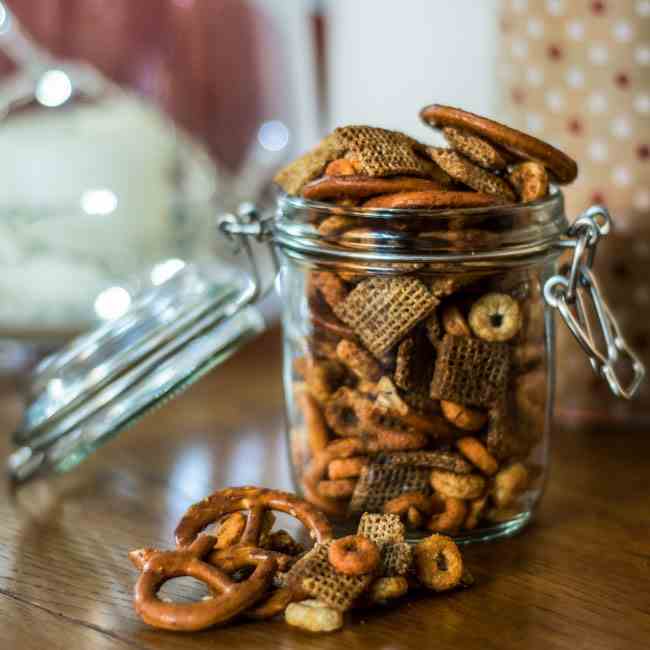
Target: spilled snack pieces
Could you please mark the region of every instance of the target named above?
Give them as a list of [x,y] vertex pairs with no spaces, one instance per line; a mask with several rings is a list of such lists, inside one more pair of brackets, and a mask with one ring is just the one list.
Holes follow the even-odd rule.
[[294,454],[294,470],[305,498],[332,517],[353,524],[363,512],[395,515],[407,529],[469,536],[528,514],[541,491],[533,467],[543,462],[548,388],[542,263],[513,264],[471,259],[478,252],[496,252],[520,221],[529,230],[549,215],[547,205],[557,194],[556,186],[574,181],[578,165],[554,146],[498,122],[452,107],[434,104],[421,110],[420,118],[446,141],[446,146],[417,141],[404,134],[370,126],[346,126],[337,129],[314,150],[278,174],[275,181],[286,193],[304,199],[298,211],[307,228],[314,227],[315,243],[327,245],[327,260],[298,264],[308,298],[289,328],[289,352],[303,372],[293,371],[291,379],[308,394],[290,404],[291,441],[301,452]]
[[[330,632],[342,628],[347,610],[382,605],[402,597],[417,585],[440,592],[465,584],[463,576],[467,574],[458,548],[450,538],[434,535],[419,542],[413,549],[404,540],[404,528],[396,514],[363,514],[356,534],[332,540],[330,524],[322,513],[293,494],[253,487],[222,489],[190,507],[176,527],[177,549],[166,551],[149,548],[132,551],[128,557],[140,573],[134,591],[134,608],[144,622],[156,628],[184,632],[198,631],[226,623],[239,616],[259,621],[284,614],[287,624],[312,632]],[[192,577],[208,586],[209,594],[195,602],[174,602],[158,594],[166,581],[185,576]],[[308,552],[284,530],[271,531],[275,520],[272,511],[285,512],[300,521],[316,542]],[[216,536],[202,532],[216,522]],[[507,490],[512,483],[506,476],[500,489]]]

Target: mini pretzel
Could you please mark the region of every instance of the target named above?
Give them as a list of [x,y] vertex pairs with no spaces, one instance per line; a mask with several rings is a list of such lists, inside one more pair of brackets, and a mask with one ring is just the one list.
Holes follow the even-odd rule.
[[320,408],[312,395],[304,391],[300,391],[296,397],[297,401],[302,413],[307,433],[307,437],[309,448],[312,454],[316,454],[326,446],[329,439],[329,432]]
[[372,382],[377,382],[381,378],[382,370],[377,361],[367,352],[353,342],[348,340],[343,339],[339,343],[336,350],[338,358],[360,379]]
[[359,199],[377,195],[413,191],[439,191],[444,190],[442,185],[434,181],[421,178],[398,176],[390,178],[381,178],[365,176],[349,175],[345,176],[328,176],[312,181],[304,186],[302,194],[305,199],[321,201],[344,198]]
[[510,296],[502,293],[489,293],[477,300],[471,308],[468,321],[473,332],[481,339],[492,342],[503,342],[511,340],[520,330],[522,323],[522,317],[519,303]]
[[419,528],[424,520],[423,515],[429,515],[433,509],[433,502],[431,496],[425,494],[420,492],[412,492],[400,495],[386,502],[383,507],[383,511],[388,514],[395,514],[406,520],[413,528]]
[[[134,603],[136,611],[147,624],[157,628],[176,631],[197,631],[228,621],[255,603],[264,593],[270,584],[277,564],[273,558],[256,556],[252,550],[240,560],[236,568],[254,565],[255,569],[249,578],[241,582],[235,582],[222,570],[201,560],[213,550],[215,537],[205,535],[198,538],[186,548],[173,551],[151,551],[142,566],[142,572],[136,584]],[[205,583],[212,591],[213,597],[194,603],[170,603],[160,600],[156,595],[165,581],[184,576],[189,576]]]
[[486,483],[484,478],[477,474],[469,474],[461,475],[446,471],[437,470],[433,470],[431,476],[431,484],[435,491],[444,497],[451,497],[461,499],[473,499],[481,496],[485,488]]
[[371,573],[378,567],[380,560],[380,555],[378,547],[371,540],[364,536],[360,535],[352,535],[335,540],[331,544],[328,551],[328,558],[331,565],[338,571],[347,575],[359,575]]
[[466,337],[470,337],[472,334],[468,324],[460,309],[457,305],[452,303],[444,307],[441,314],[442,326],[445,332],[453,336]]
[[328,425],[337,434],[343,436],[358,436],[368,432],[369,428],[369,411],[370,401],[360,393],[348,387],[342,387],[334,394],[325,406],[324,415]]
[[532,202],[543,198],[548,194],[549,188],[549,178],[543,165],[534,161],[526,161],[515,166],[509,174],[509,179],[511,183],[515,188],[522,202]]
[[369,463],[369,458],[365,456],[360,456],[344,459],[335,459],[331,461],[328,467],[328,474],[331,479],[335,480],[339,479],[356,478],[360,475],[361,469]]
[[306,499],[329,515],[337,517],[344,517],[347,511],[347,506],[339,500],[331,499],[322,496],[318,491],[318,484],[326,475],[330,463],[336,459],[343,459],[368,453],[376,453],[378,450],[376,438],[368,436],[365,440],[360,437],[349,437],[331,442],[323,451],[313,457],[302,478],[302,487]]
[[224,549],[237,543],[242,535],[246,525],[246,517],[240,512],[236,512],[227,516],[221,523],[216,536],[216,542],[214,548],[219,550]]
[[456,444],[460,452],[477,467],[484,473],[490,476],[494,475],[498,469],[498,462],[490,453],[482,442],[476,438],[468,436],[457,440]]
[[177,546],[185,547],[192,543],[199,533],[209,525],[220,519],[223,515],[240,511],[247,511],[247,523],[239,544],[253,546],[257,545],[264,520],[264,513],[269,510],[285,512],[298,519],[309,531],[312,538],[321,544],[331,538],[331,527],[324,515],[308,503],[289,493],[276,490],[252,487],[241,487],[239,488],[229,488],[215,493],[190,507],[183,516],[175,531]]
[[426,525],[429,530],[442,533],[452,533],[458,531],[465,521],[467,510],[466,504],[464,500],[459,498],[447,497],[442,502],[444,510],[431,516]]
[[310,357],[307,361],[305,372],[306,385],[309,391],[319,403],[325,403],[331,396],[341,385],[346,375],[345,368],[336,360],[325,359],[319,360]]
[[446,208],[450,209],[486,207],[500,203],[499,197],[479,192],[463,191],[453,191],[442,189],[433,189],[426,191],[417,191],[401,192],[393,194],[386,194],[374,197],[362,204],[363,208],[388,209],[406,209],[410,208],[431,209]]
[[478,431],[488,422],[488,414],[486,412],[446,400],[441,400],[440,404],[442,412],[446,419],[460,429],[473,432]]
[[435,534],[415,545],[414,553],[416,573],[421,583],[427,587],[436,591],[443,591],[451,589],[459,583],[463,574],[463,560],[457,545],[449,538],[439,534]]
[[522,158],[537,160],[543,163],[553,174],[559,183],[564,184],[570,183],[576,178],[578,171],[577,164],[568,156],[554,147],[534,137],[489,119],[452,107],[435,104],[426,107],[420,111],[420,117],[427,123],[435,127],[454,127],[477,135],[504,148]]

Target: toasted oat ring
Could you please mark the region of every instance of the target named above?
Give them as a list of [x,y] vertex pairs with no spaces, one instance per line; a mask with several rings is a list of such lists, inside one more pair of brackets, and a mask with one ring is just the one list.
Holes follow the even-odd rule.
[[[202,560],[214,547],[216,538],[206,535],[196,539],[189,547],[173,551],[154,551],[147,557],[135,587],[134,603],[136,611],[147,624],[157,628],[176,631],[197,631],[228,621],[254,604],[264,593],[271,583],[277,565],[274,558],[255,556],[252,548],[236,568],[254,565],[255,569],[249,578],[241,582],[233,582],[226,573]],[[160,588],[167,580],[187,575],[207,584],[213,594],[211,598],[193,603],[165,603],[156,596]]]
[[177,547],[185,547],[192,543],[204,528],[220,519],[223,515],[239,511],[248,511],[246,526],[240,541],[241,545],[257,546],[264,521],[265,512],[271,510],[285,512],[296,518],[309,530],[310,536],[320,544],[331,539],[331,527],[325,516],[310,504],[292,494],[280,491],[254,487],[240,487],[221,490],[207,497],[190,507],[183,516],[175,531]]
[[497,197],[503,201],[515,202],[517,197],[510,185],[501,177],[478,166],[454,150],[437,147],[427,147],[427,153],[443,170],[456,180],[478,192]]
[[433,509],[432,497],[421,492],[410,492],[398,496],[384,503],[383,510],[385,514],[396,514],[401,518],[408,517],[411,509],[414,509],[421,513],[429,515]]
[[471,329],[479,338],[491,342],[505,342],[511,340],[520,330],[522,323],[521,309],[518,302],[508,294],[500,293],[488,293],[479,298],[472,306],[468,319]]
[[369,199],[361,205],[365,208],[390,209],[404,209],[413,208],[428,209],[447,208],[451,209],[460,208],[474,208],[490,206],[501,203],[498,197],[479,192],[463,191],[453,191],[442,189],[432,189],[425,191],[408,191],[382,195]]
[[334,480],[341,479],[358,478],[363,467],[369,464],[369,458],[366,456],[359,456],[345,459],[333,459],[328,466],[328,472],[329,478]]
[[304,186],[302,193],[304,198],[318,201],[345,198],[359,199],[372,196],[391,193],[414,191],[440,191],[444,189],[442,185],[434,181],[420,178],[400,176],[388,178],[382,178],[363,176],[348,175],[346,176],[328,176],[312,181]]
[[347,512],[347,505],[339,500],[326,498],[318,493],[318,483],[325,477],[330,463],[336,459],[343,459],[369,453],[376,453],[378,449],[376,438],[369,435],[366,439],[359,437],[348,437],[330,442],[327,447],[312,458],[302,478],[302,486],[305,499],[329,515],[342,518]]
[[553,174],[561,185],[570,183],[576,178],[578,171],[577,163],[561,151],[543,141],[497,122],[459,109],[448,106],[433,104],[422,109],[419,116],[429,125],[440,128],[449,126],[471,132],[488,140],[525,159],[533,159],[542,162]]
[[545,197],[548,193],[549,189],[549,180],[548,175],[543,165],[534,161],[526,161],[515,166],[511,171],[508,177],[511,183],[515,188],[522,202],[530,202],[538,200]]
[[414,553],[414,562],[417,576],[421,583],[427,587],[436,591],[443,591],[454,588],[460,581],[463,574],[463,561],[459,549],[451,539],[442,535],[435,534],[415,545]]
[[452,533],[459,530],[466,518],[467,508],[465,501],[462,499],[447,497],[442,502],[444,507],[444,511],[432,515],[426,525],[429,530],[444,533]]
[[498,468],[498,462],[490,453],[482,442],[474,437],[468,436],[457,440],[456,444],[460,452],[486,475],[491,476],[497,472]]
[[438,470],[433,470],[431,476],[431,484],[435,491],[444,497],[449,497],[461,499],[472,499],[477,498],[482,495],[486,484],[485,478],[477,474],[469,474],[461,475],[446,471]]
[[371,573],[378,567],[380,560],[380,554],[377,545],[368,538],[362,535],[351,535],[332,541],[328,551],[328,558],[331,565],[338,571],[347,575],[359,575]]

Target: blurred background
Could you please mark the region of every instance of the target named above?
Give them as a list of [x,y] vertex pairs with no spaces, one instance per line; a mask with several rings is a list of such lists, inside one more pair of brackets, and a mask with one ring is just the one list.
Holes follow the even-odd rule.
[[[417,119],[418,108],[432,102],[456,105],[506,121],[562,147],[580,162],[580,180],[566,191],[570,219],[596,201],[611,208],[618,227],[597,260],[603,288],[634,347],[650,366],[650,225],[650,0],[405,0],[398,4],[383,0],[0,0],[0,371],[18,377],[44,353],[96,323],[123,315],[141,288],[159,284],[189,261],[226,255],[214,232],[214,216],[245,199],[265,201],[274,170],[340,123],[368,123],[401,130],[426,141],[434,136]],[[635,404],[619,404],[610,399],[573,340],[560,335],[559,413],[567,422],[607,418],[625,423],[650,418],[648,388]]]

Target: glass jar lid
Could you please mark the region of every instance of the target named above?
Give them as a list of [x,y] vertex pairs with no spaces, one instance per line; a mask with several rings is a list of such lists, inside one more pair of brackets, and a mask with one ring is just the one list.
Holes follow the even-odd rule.
[[249,306],[258,291],[255,282],[240,271],[212,264],[185,266],[164,283],[142,293],[124,315],[75,340],[59,352],[43,361],[34,371],[28,395],[29,402],[13,441],[20,447],[10,455],[8,466],[11,477],[18,482],[49,471],[61,472],[69,470],[118,432],[137,422],[142,415],[176,395],[223,361],[264,328],[263,319],[255,307]]

